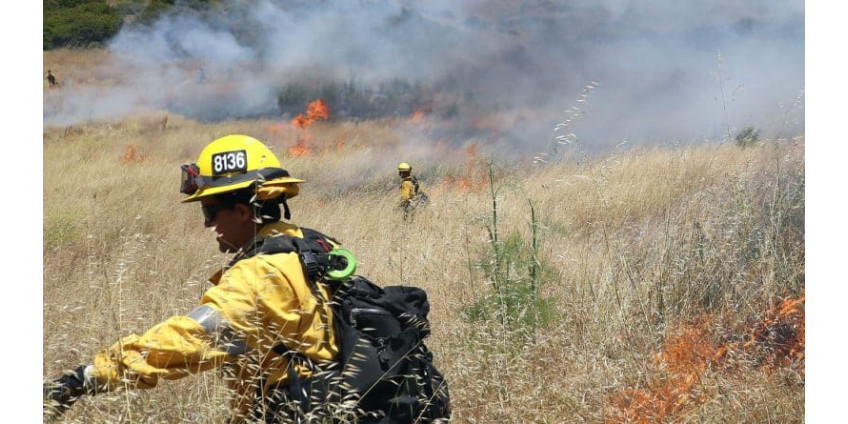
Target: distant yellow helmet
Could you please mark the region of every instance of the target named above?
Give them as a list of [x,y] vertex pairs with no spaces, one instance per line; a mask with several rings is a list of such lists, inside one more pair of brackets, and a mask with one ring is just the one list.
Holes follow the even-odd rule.
[[400,163],[398,166],[398,171],[400,172],[411,171],[411,166],[407,163],[403,162],[405,163]]
[[182,179],[180,192],[189,196],[182,200],[183,203],[196,201],[202,198],[243,189],[253,186],[261,199],[271,199],[286,193],[287,199],[296,196],[298,192],[297,184],[305,181],[291,177],[271,150],[260,141],[245,135],[229,135],[210,142],[201,152],[196,163],[181,166],[182,170]]

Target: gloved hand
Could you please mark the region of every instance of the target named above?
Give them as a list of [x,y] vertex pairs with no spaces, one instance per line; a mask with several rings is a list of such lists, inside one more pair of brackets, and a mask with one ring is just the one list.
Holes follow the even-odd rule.
[[51,416],[57,416],[62,414],[74,404],[82,395],[89,394],[94,394],[94,388],[92,384],[88,384],[86,380],[85,373],[86,366],[81,366],[74,370],[65,372],[60,378],[43,384],[43,402],[44,413]]

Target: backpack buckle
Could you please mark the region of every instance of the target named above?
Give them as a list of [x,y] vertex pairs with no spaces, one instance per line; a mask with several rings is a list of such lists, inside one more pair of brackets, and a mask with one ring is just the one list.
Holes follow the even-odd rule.
[[315,254],[308,251],[304,251],[300,253],[301,262],[304,268],[306,274],[309,279],[315,281],[320,277],[321,273],[321,267],[317,258]]

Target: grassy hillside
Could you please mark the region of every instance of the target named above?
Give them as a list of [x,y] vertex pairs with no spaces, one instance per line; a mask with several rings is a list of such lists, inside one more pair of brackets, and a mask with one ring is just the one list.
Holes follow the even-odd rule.
[[173,10],[193,9],[200,10],[215,6],[220,2],[204,0],[186,0],[179,2],[172,0],[43,0],[43,51],[61,48],[89,48],[102,46],[118,33],[122,26],[128,24],[144,24],[152,22],[163,14]]
[[46,0],[43,3],[43,49],[47,50],[59,47],[87,47],[101,45],[117,33],[121,26],[123,18],[117,7],[110,6],[105,0],[72,0],[68,1]]
[[[431,205],[406,222],[395,208],[399,190],[394,166],[407,158],[384,155],[399,144],[395,121],[317,124],[310,128],[313,151],[295,157],[289,150],[301,134],[285,123],[238,120],[205,125],[175,116],[153,115],[115,123],[44,129],[43,222],[43,365],[45,378],[89,361],[96,352],[128,334],[141,332],[169,316],[190,312],[208,285],[205,280],[229,258],[217,252],[214,235],[204,228],[198,206],[179,204],[179,164],[190,162],[207,142],[229,133],[250,134],[267,142],[292,174],[308,180],[291,204],[294,222],[335,236],[360,259],[359,273],[381,284],[415,284],[429,291],[433,334],[428,344],[450,384],[456,423],[525,422],[752,422],[804,422],[805,389],[804,334],[805,204],[804,137],[763,141],[744,150],[731,143],[611,151],[593,159],[564,159],[533,167],[528,160],[482,157],[473,148],[427,144],[436,159],[413,164],[431,198]],[[65,415],[66,422],[222,422],[226,416],[227,394],[221,377],[212,372],[166,383],[151,391],[122,392],[83,399]]]

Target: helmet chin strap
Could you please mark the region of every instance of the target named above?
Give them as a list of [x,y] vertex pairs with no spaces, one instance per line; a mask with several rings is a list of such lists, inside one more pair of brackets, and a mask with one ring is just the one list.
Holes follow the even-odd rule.
[[227,247],[226,251],[229,252],[234,252],[238,251],[241,247],[235,245],[229,241],[221,237],[220,233],[216,238],[218,242],[226,246]]
[[286,200],[287,195],[283,193],[281,203],[283,205],[284,211],[284,217],[287,221],[291,219],[291,212]]
[[254,216],[254,220],[259,226],[263,226],[263,220],[261,216],[261,212],[264,202],[269,201],[274,202],[278,201],[283,207],[283,217],[287,220],[291,220],[291,212],[286,200],[287,196],[285,193],[280,195],[279,200],[275,199],[271,199],[264,201],[257,199],[251,202]]

